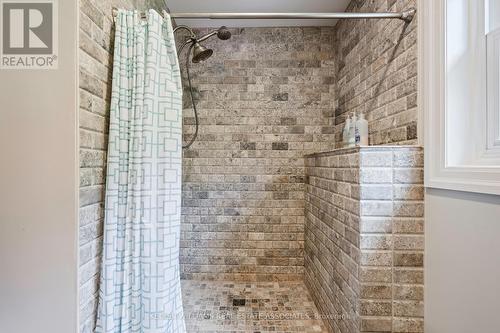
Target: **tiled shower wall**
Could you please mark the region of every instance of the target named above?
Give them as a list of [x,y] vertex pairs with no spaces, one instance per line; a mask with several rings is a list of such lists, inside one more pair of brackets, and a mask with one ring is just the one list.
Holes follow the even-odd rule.
[[79,23],[79,109],[80,147],[80,183],[79,238],[79,264],[80,332],[93,332],[96,310],[100,259],[102,244],[103,214],[105,171],[111,80],[113,32],[112,7],[132,9],[160,8],[162,0],[80,0]]
[[[304,154],[330,149],[334,146],[333,123],[335,70],[333,58],[334,35],[332,27],[298,28],[256,28],[232,29],[233,37],[226,42],[214,38],[203,44],[214,49],[214,55],[204,63],[192,65],[200,118],[200,134],[192,148],[184,151],[183,166],[183,217],[181,243],[181,261],[182,277],[188,279],[245,280],[249,281],[298,280],[303,278],[304,204]],[[185,89],[184,132],[186,141],[194,131],[194,120],[188,94]],[[182,54],[182,68],[185,68],[185,58]]]
[[372,147],[336,150],[330,153],[317,154],[308,157],[306,173],[308,178],[306,201],[305,260],[305,281],[320,311],[325,315],[336,314],[325,321],[332,332],[423,332],[423,253],[424,247],[423,213],[423,153],[420,148],[401,146],[397,147]]
[[[416,18],[408,25],[399,20],[340,20],[336,26],[334,45],[337,68],[337,80],[336,91],[337,105],[335,113],[335,133],[337,146],[342,146],[342,130],[347,114],[363,112],[369,122],[370,145],[391,144],[415,144],[417,140],[417,25]],[[352,0],[347,11],[360,12],[388,11],[397,12],[412,7],[416,7],[417,0]]]

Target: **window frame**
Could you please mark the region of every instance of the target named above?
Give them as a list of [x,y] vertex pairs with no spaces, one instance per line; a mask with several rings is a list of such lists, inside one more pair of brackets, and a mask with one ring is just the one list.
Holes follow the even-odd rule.
[[[479,111],[474,116],[477,122],[471,126],[471,130],[474,134],[473,143],[467,147],[469,154],[476,157],[463,163],[450,163],[448,155],[452,149],[457,149],[448,138],[450,120],[454,115],[447,107],[447,47],[446,42],[447,10],[446,5],[449,0],[422,0],[419,4],[418,18],[419,22],[419,100],[420,114],[423,120],[425,151],[425,186],[429,187],[472,192],[495,194],[500,195],[500,155],[487,143],[492,136],[491,131],[495,129],[493,109],[485,97],[483,102],[485,106],[470,112]],[[481,88],[480,93],[486,95],[488,88],[485,74],[484,81],[485,88]],[[477,5],[476,0],[468,0],[467,4]],[[486,68],[486,56],[483,61]]]
[[[488,105],[488,111],[487,122],[488,126],[487,149],[500,154],[500,27],[486,34],[487,60],[487,75],[488,97],[487,101]],[[494,73],[498,75],[491,75]]]

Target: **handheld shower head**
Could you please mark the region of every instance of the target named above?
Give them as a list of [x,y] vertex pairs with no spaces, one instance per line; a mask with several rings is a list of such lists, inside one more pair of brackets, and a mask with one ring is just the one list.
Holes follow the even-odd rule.
[[217,31],[217,37],[221,40],[227,40],[231,38],[231,33],[227,28],[226,26],[221,26]]
[[180,55],[185,46],[189,45],[189,50],[186,55],[186,69],[190,95],[195,119],[195,131],[187,144],[182,146],[183,150],[189,148],[195,141],[198,135],[199,128],[198,113],[191,80],[190,67],[190,58],[192,53],[191,61],[194,63],[198,63],[206,60],[213,55],[213,50],[207,48],[200,44],[203,41],[215,35],[221,40],[227,40],[231,38],[231,33],[225,26],[221,26],[218,30],[213,30],[202,37],[198,38],[192,29],[186,26],[179,26],[173,30],[175,31],[182,28],[186,30],[190,33],[190,37],[186,39],[183,44],[177,52]]
[[197,38],[195,39],[199,42],[201,42],[214,36],[217,35],[217,37],[221,40],[227,40],[231,38],[231,32],[225,26],[221,26],[219,29],[215,30],[212,31],[206,34],[199,38]]

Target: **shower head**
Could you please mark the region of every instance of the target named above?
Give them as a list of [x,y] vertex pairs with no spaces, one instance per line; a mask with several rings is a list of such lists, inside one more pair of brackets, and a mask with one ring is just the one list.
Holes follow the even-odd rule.
[[225,26],[221,26],[218,30],[214,30],[206,34],[201,37],[195,39],[199,42],[201,42],[210,38],[216,35],[221,40],[227,40],[231,38],[231,32]]
[[226,26],[221,26],[217,31],[217,37],[221,40],[227,40],[231,38],[231,33],[227,28]]
[[194,63],[198,63],[204,61],[210,57],[213,53],[213,50],[205,47],[200,44],[196,41],[194,44],[193,49],[193,53],[192,62]]
[[183,149],[187,149],[193,144],[197,137],[199,128],[198,114],[191,80],[189,59],[192,51],[193,55],[191,61],[194,63],[198,63],[206,60],[213,54],[213,50],[206,48],[199,43],[215,35],[217,35],[220,40],[227,40],[231,38],[231,33],[225,26],[221,26],[219,29],[211,31],[211,32],[199,38],[195,34],[192,29],[186,26],[177,26],[174,30],[174,32],[181,28],[188,31],[190,33],[190,37],[186,39],[182,46],[180,48],[177,53],[180,55],[185,46],[190,45],[188,53],[186,55],[186,69],[190,95],[195,118],[195,132],[187,144],[182,146]]

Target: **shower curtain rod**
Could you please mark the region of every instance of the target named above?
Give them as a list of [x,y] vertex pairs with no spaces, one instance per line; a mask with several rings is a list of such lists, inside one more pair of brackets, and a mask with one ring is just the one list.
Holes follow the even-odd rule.
[[[406,22],[411,22],[416,13],[416,8],[411,8],[401,12],[359,13],[350,12],[330,13],[229,13],[231,12],[223,13],[171,13],[169,14],[171,18],[176,19],[400,19]],[[117,11],[114,7],[113,11],[113,15],[116,16]],[[164,16],[167,11],[163,10],[162,13]]]

